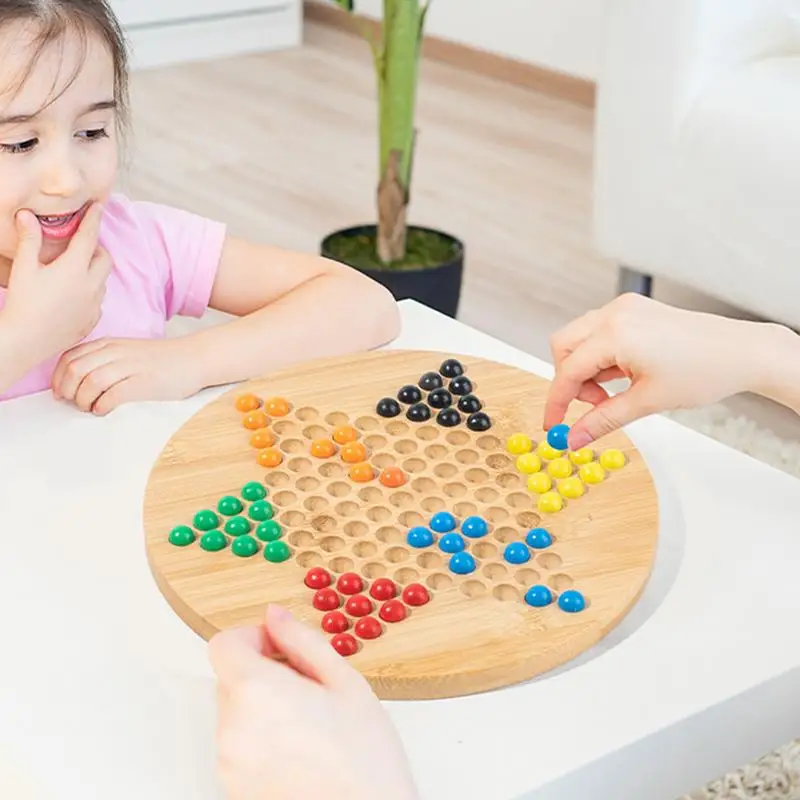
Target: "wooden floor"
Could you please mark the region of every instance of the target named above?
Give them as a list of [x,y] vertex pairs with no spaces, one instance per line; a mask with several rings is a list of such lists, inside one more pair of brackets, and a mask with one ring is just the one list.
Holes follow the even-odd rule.
[[[134,196],[178,205],[228,222],[232,233],[316,253],[321,238],[336,227],[374,221],[377,173],[376,108],[372,63],[366,43],[361,39],[314,23],[307,25],[305,45],[295,50],[139,72],[133,77],[133,133],[121,187]],[[418,102],[418,139],[410,215],[411,222],[439,227],[465,240],[467,273],[459,319],[539,357],[549,359],[548,335],[571,319],[613,298],[616,286],[616,266],[594,253],[591,238],[591,201],[593,114],[589,108],[427,60],[422,63]],[[659,281],[655,296],[688,307],[731,313],[723,304]],[[759,421],[770,424],[772,408]],[[764,408],[750,404],[746,410],[758,413]]]

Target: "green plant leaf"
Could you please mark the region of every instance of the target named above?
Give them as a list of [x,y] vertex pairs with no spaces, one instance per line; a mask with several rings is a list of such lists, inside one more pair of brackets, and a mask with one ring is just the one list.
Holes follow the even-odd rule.
[[349,12],[354,12],[354,0],[333,0],[333,2],[345,10]]

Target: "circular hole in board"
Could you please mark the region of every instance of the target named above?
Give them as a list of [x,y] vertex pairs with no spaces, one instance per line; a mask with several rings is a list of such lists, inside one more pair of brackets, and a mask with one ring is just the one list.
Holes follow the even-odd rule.
[[336,519],[329,515],[318,515],[311,520],[311,527],[315,530],[322,533],[327,533],[336,529],[337,525]]
[[481,559],[487,559],[495,557],[498,553],[498,550],[496,546],[490,542],[483,541],[473,544],[472,551],[475,556]]
[[496,479],[496,483],[503,488],[506,489],[518,488],[521,484],[521,477],[518,473],[504,472],[497,475]]
[[495,563],[491,563],[484,566],[482,570],[483,575],[488,579],[492,581],[500,581],[505,580],[508,574],[508,570],[503,564]]
[[554,553],[546,552],[541,552],[536,555],[536,561],[542,568],[548,571],[553,571],[559,569],[563,564],[561,557]]
[[329,506],[329,502],[327,498],[321,496],[313,495],[305,499],[303,506],[308,510],[312,512],[321,511]]
[[289,470],[296,473],[302,473],[311,470],[312,466],[312,462],[307,458],[299,457],[295,457],[289,461],[287,465]]
[[398,544],[405,541],[405,536],[401,530],[392,526],[385,526],[378,529],[375,534],[378,541],[388,544]]
[[427,447],[424,452],[425,456],[432,461],[438,461],[445,457],[448,453],[448,449],[444,446],[439,444],[435,444]]
[[331,427],[336,427],[348,424],[350,419],[346,413],[336,411],[338,412],[331,412],[325,416],[325,423]]
[[408,439],[402,439],[394,443],[394,450],[402,455],[409,455],[417,451],[418,446],[415,441]]
[[434,440],[439,436],[439,432],[438,428],[431,425],[422,425],[416,431],[416,437],[423,441],[430,441]]
[[367,510],[366,514],[367,518],[374,522],[381,522],[391,518],[392,512],[388,508],[381,506],[373,506]]
[[361,416],[355,422],[355,427],[363,431],[369,431],[377,429],[379,426],[379,421],[375,417],[369,416]]
[[435,475],[441,479],[448,479],[453,477],[458,474],[458,469],[455,465],[445,462],[444,463],[440,463],[435,466],[433,471]]
[[443,488],[444,493],[449,497],[454,498],[462,497],[467,493],[467,489],[465,485],[459,482],[449,482]]
[[378,547],[374,542],[367,540],[356,543],[352,549],[355,556],[359,558],[370,558],[376,556],[378,552]]
[[408,528],[423,524],[425,519],[423,515],[419,512],[414,510],[408,510],[410,511],[405,511],[399,514],[398,518],[398,522],[405,527]]
[[394,572],[394,578],[395,582],[401,585],[406,585],[414,582],[418,580],[419,574],[414,568],[408,567],[404,567]]
[[333,572],[340,574],[352,571],[354,568],[354,563],[352,559],[344,556],[340,556],[330,560],[330,567]]
[[275,493],[272,499],[274,504],[283,507],[294,504],[297,500],[297,496],[291,491],[280,491]]
[[517,571],[514,576],[515,581],[526,588],[541,582],[541,574],[534,569],[524,568]]
[[420,477],[412,480],[411,485],[412,490],[421,493],[426,493],[434,491],[437,486],[436,482],[432,479],[428,477]]
[[322,557],[317,551],[306,551],[297,554],[296,559],[297,563],[302,567],[321,566],[324,562]]
[[492,589],[492,594],[497,600],[509,602],[514,601],[520,601],[520,594],[517,588],[508,584],[500,584]]
[[281,420],[273,423],[272,428],[273,432],[282,437],[286,436],[287,437],[294,433],[297,426],[291,420]]
[[387,549],[385,555],[386,560],[391,563],[400,563],[408,560],[410,555],[408,550],[403,547],[395,546]]
[[315,540],[315,536],[310,532],[305,530],[294,531],[287,537],[290,544],[295,547],[303,548],[312,546]]
[[417,564],[423,569],[430,570],[434,570],[442,568],[444,561],[443,557],[438,553],[432,552],[421,553],[417,558]]
[[363,536],[367,533],[369,529],[366,523],[356,520],[345,523],[344,530],[345,535],[355,538]]
[[473,504],[469,502],[459,502],[453,507],[453,512],[456,517],[462,520],[466,518],[477,514],[477,507]]
[[293,439],[285,439],[281,441],[279,446],[282,451],[289,454],[294,454],[301,453],[306,451],[306,446],[302,440],[291,438]]
[[491,454],[486,459],[486,465],[491,469],[499,471],[512,469],[515,463],[507,456],[503,454]]
[[296,480],[296,485],[299,490],[306,492],[311,492],[317,489],[320,485],[320,481],[317,477],[310,476],[304,476]]
[[336,505],[334,510],[338,516],[347,517],[353,516],[359,512],[359,505],[352,501],[344,501]]
[[329,553],[337,552],[345,547],[345,542],[342,538],[335,536],[327,536],[319,541],[319,546],[322,551]]
[[419,458],[410,458],[404,461],[402,466],[405,471],[411,474],[422,471],[427,467],[425,461]]
[[487,593],[487,587],[481,581],[472,579],[465,582],[461,585],[460,589],[463,594],[469,598],[472,599],[480,597]]
[[386,428],[388,434],[392,436],[397,436],[397,437],[406,435],[410,429],[409,425],[401,421],[393,421],[388,424]]
[[326,490],[328,494],[334,497],[343,497],[350,493],[352,486],[344,481],[334,481],[333,483],[329,484]]
[[445,573],[437,572],[430,575],[426,580],[427,585],[434,590],[444,590],[450,588],[453,584],[453,578]]
[[509,526],[502,526],[495,530],[493,534],[494,538],[498,541],[505,544],[517,541],[521,541],[522,538],[518,530]]
[[301,422],[310,422],[318,418],[319,412],[315,408],[306,406],[296,410],[295,415]]
[[374,466],[381,470],[395,465],[396,459],[394,455],[390,453],[378,453],[371,459]]
[[361,571],[363,576],[370,580],[386,576],[387,569],[384,564],[377,562],[371,562],[366,564],[365,564]]
[[304,428],[303,433],[304,437],[309,440],[322,439],[328,438],[328,432],[325,427],[318,425],[310,425]]
[[511,492],[506,499],[507,504],[513,508],[525,508],[530,507],[532,503],[532,499],[530,494],[521,492]]
[[345,474],[345,469],[341,464],[334,462],[327,462],[319,465],[319,474],[326,479],[339,478]]
[[462,446],[468,443],[470,439],[469,435],[462,431],[452,431],[445,436],[448,443],[454,446]]
[[477,451],[469,449],[464,449],[457,452],[455,456],[456,461],[462,464],[473,464],[479,461],[480,457]]
[[490,477],[488,472],[481,468],[471,468],[466,471],[464,477],[468,483],[475,484],[487,481]]
[[571,588],[574,584],[572,577],[563,573],[559,573],[552,575],[548,578],[547,582],[550,587],[558,593],[563,592]]
[[382,491],[376,487],[367,487],[359,491],[358,496],[363,502],[372,503],[382,499]]
[[532,511],[527,511],[516,514],[516,523],[527,532],[527,530],[540,526],[541,518],[538,514]]
[[388,441],[385,437],[379,434],[371,434],[364,439],[364,445],[371,450],[374,451],[378,450],[386,446]]
[[389,501],[393,506],[402,508],[413,504],[414,499],[412,495],[406,492],[395,492],[390,495]]
[[488,504],[494,502],[499,496],[499,492],[495,489],[491,487],[481,487],[475,491],[475,497],[479,502]]
[[506,509],[502,507],[492,507],[487,509],[484,516],[487,521],[494,523],[502,522],[510,517],[510,512]]
[[420,505],[426,512],[435,513],[446,508],[444,500],[435,496],[430,496],[423,499]]
[[302,512],[296,511],[289,511],[281,513],[281,521],[288,526],[295,527],[304,525],[306,518]]
[[287,485],[291,480],[290,476],[283,472],[279,471],[273,471],[266,475],[264,480],[266,485],[270,486],[272,488],[276,488]]
[[476,443],[479,448],[486,451],[498,449],[501,445],[501,440],[494,436],[488,435],[478,437]]

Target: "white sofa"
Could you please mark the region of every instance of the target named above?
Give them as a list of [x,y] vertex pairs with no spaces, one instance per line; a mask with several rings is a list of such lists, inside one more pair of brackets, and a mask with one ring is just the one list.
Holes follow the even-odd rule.
[[664,277],[762,317],[800,329],[800,0],[609,0],[597,104],[594,209],[595,247],[620,265],[620,290],[651,291],[651,280]]

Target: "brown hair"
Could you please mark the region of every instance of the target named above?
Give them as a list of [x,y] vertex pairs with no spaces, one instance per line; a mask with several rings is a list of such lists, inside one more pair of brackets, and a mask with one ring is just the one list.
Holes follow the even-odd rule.
[[115,78],[115,95],[120,123],[124,127],[128,121],[129,109],[129,57],[126,39],[120,23],[107,0],[0,0],[0,28],[15,21],[32,21],[37,29],[33,43],[34,53],[27,71],[20,78],[20,86],[24,83],[44,49],[49,45],[60,40],[68,31],[78,33],[86,51],[87,40],[91,34],[98,35],[108,47],[113,59]]

